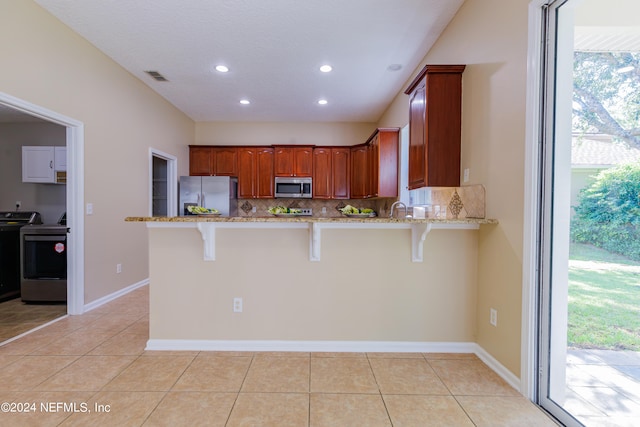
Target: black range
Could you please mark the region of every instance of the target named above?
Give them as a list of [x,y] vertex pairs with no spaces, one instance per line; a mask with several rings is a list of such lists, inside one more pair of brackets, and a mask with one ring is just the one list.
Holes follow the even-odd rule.
[[38,212],[26,211],[10,211],[8,212],[0,212],[0,301],[11,299],[20,296],[20,229],[25,225],[42,223],[41,217]]

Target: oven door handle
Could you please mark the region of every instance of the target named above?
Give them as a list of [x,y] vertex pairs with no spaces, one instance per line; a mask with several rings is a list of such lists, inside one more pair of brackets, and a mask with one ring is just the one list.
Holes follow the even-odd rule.
[[58,242],[61,241],[66,240],[66,235],[25,235],[24,238],[25,241],[54,241]]

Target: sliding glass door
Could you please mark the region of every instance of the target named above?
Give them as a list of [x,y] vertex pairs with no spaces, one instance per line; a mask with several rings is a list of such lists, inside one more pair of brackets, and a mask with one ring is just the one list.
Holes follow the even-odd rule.
[[539,297],[539,403],[566,425],[609,426],[640,425],[640,259],[640,33],[640,2],[629,0],[598,1],[594,0],[551,0],[544,7],[544,54],[540,149],[538,281]]

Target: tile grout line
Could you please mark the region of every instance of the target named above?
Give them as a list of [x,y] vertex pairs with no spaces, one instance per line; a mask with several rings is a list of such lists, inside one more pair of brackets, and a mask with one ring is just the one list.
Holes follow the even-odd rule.
[[312,391],[311,384],[311,378],[312,372],[311,374],[312,366],[312,354],[313,353],[309,352],[309,370],[308,391],[308,407],[307,422],[307,426],[310,427],[311,425],[311,389]]
[[243,379],[241,383],[233,403],[231,406],[230,410],[224,425],[225,427],[227,426],[229,422],[234,409],[235,409],[237,402],[249,372],[252,366],[255,359],[255,354],[257,353],[252,353],[251,360],[244,375]]
[[378,389],[378,393],[385,409],[390,425],[393,427],[393,421],[390,414],[388,409],[387,404],[382,393],[380,385],[377,378],[375,374],[375,372],[371,364],[371,360],[368,353],[365,353],[365,354],[370,370],[375,382]]
[[434,368],[428,358],[423,353],[423,357],[427,363],[430,368],[449,393],[449,396],[453,398],[456,402],[456,403],[474,426],[478,426],[477,425],[459,401],[456,395],[454,395],[449,387]]
[[[197,352],[193,358],[178,377],[176,379],[172,385],[166,390],[163,396],[153,408],[144,420],[141,425],[143,425],[151,416],[160,405],[167,397],[173,388],[182,377],[188,369],[193,363],[200,353],[201,352]],[[153,355],[148,357],[154,357]],[[143,355],[141,353],[140,357]]]

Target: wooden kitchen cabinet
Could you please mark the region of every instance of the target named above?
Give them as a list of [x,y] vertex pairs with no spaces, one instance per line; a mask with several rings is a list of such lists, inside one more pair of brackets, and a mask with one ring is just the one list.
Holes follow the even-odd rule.
[[370,137],[365,144],[353,147],[351,151],[351,198],[390,197],[398,197],[398,162],[399,140],[399,128],[378,128]]
[[238,172],[237,151],[237,147],[213,147],[213,174],[219,176],[237,176]]
[[317,147],[313,149],[313,197],[320,199],[347,199],[351,196],[349,190],[350,184],[350,147]]
[[351,173],[350,186],[351,198],[357,199],[369,197],[371,184],[370,175],[370,150],[368,144],[362,144],[351,148]]
[[274,149],[274,172],[275,176],[284,176],[311,177],[313,174],[313,146],[304,147],[276,146]]
[[461,120],[462,73],[465,69],[465,65],[426,65],[405,91],[410,97],[409,157],[408,172],[408,188],[413,189],[429,186],[451,186],[455,187],[460,185]]
[[193,176],[238,176],[238,151],[237,147],[222,147],[200,146],[190,146],[189,153],[189,174]]
[[189,146],[189,175],[194,176],[205,176],[212,175],[213,169],[211,147],[195,147]]
[[399,143],[399,128],[379,128],[373,135],[370,140],[371,154],[371,172],[372,176],[371,191],[371,197],[392,197],[394,198],[398,196]]
[[274,149],[270,147],[242,147],[237,150],[238,158],[238,198],[274,198]]

